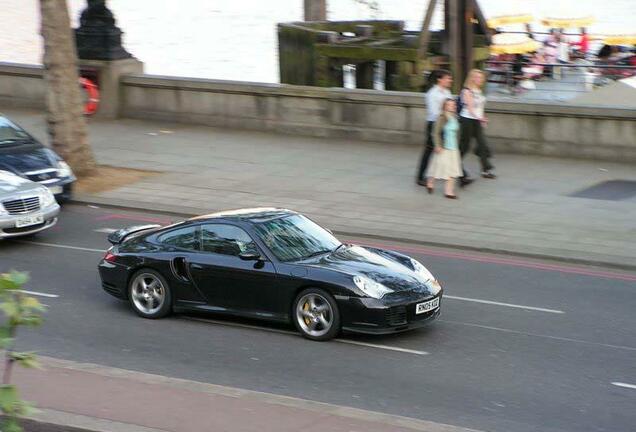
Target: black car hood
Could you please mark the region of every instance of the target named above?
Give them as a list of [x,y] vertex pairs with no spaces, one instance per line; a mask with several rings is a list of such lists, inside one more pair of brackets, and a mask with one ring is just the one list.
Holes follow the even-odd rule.
[[390,289],[395,293],[409,291],[421,294],[428,294],[433,292],[425,281],[418,276],[409,265],[391,252],[373,248],[368,248],[352,245],[347,245],[334,252],[304,262],[305,265],[332,270],[352,275],[363,275],[381,284]]
[[32,171],[54,167],[50,150],[35,142],[22,144],[12,146],[0,146],[0,169],[9,171],[17,174]]

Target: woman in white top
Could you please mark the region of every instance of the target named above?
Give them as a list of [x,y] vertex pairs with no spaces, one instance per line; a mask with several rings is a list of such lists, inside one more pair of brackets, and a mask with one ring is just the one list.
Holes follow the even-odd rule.
[[[482,170],[481,174],[483,178],[495,179],[496,175],[492,171],[494,167],[490,162],[491,152],[487,144],[483,131],[483,127],[487,124],[488,120],[485,114],[485,108],[486,98],[481,89],[485,80],[484,73],[480,70],[474,69],[469,72],[460,95],[462,106],[460,114],[461,135],[460,142],[460,151],[462,158],[469,150],[472,138],[476,138],[477,144],[474,152],[480,159]],[[464,170],[462,179],[466,179],[468,176],[467,172]]]

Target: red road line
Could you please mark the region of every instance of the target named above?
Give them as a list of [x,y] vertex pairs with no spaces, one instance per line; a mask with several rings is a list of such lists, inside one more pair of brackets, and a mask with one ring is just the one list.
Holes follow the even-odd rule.
[[122,220],[128,220],[144,222],[153,223],[165,224],[170,223],[174,220],[170,219],[150,217],[120,214],[109,214],[102,216],[96,217],[96,220],[101,221],[111,220],[115,219]]
[[366,241],[362,243],[367,246],[376,247],[389,248],[398,251],[424,254],[424,255],[464,260],[492,264],[499,264],[548,271],[552,271],[564,273],[611,279],[629,281],[636,281],[636,275],[596,270],[590,270],[582,268],[556,264],[543,263],[524,260],[467,253],[444,251],[424,248],[378,243],[371,243]]

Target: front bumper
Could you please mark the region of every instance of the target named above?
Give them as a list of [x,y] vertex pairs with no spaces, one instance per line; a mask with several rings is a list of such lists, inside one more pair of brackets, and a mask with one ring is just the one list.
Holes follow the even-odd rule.
[[75,177],[68,177],[64,178],[59,178],[54,182],[47,183],[41,182],[39,183],[49,188],[59,203],[64,203],[72,198],[72,186],[75,181]]
[[64,177],[59,177],[57,168],[47,168],[39,170],[31,171],[23,173],[23,176],[50,189],[58,202],[63,202],[69,200],[72,195],[72,184],[77,180],[73,175]]
[[[40,210],[29,213],[17,215],[4,215],[0,216],[0,239],[9,238],[33,234],[50,228],[56,224],[60,210],[60,206],[56,203]],[[43,217],[43,222],[39,224],[35,225],[18,228],[16,226],[16,221],[21,217],[30,216],[41,213]]]
[[[442,290],[435,296],[428,296],[412,301],[388,304],[380,300],[365,298],[350,297],[337,299],[342,319],[342,329],[346,331],[369,334],[388,334],[401,332],[424,327],[439,317],[442,304]],[[439,297],[439,305],[436,309],[420,314],[415,314],[416,304],[432,300]]]

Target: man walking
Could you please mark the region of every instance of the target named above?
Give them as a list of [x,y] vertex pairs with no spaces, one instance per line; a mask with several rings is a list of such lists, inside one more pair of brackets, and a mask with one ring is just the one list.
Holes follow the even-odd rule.
[[443,102],[452,97],[450,90],[453,81],[451,73],[447,70],[437,70],[432,72],[431,80],[435,83],[432,88],[430,88],[426,94],[427,114],[427,122],[425,148],[421,158],[419,168],[416,179],[418,185],[426,186],[425,172],[431,155],[434,150],[435,146],[433,138],[433,134],[434,126],[441,112]]

